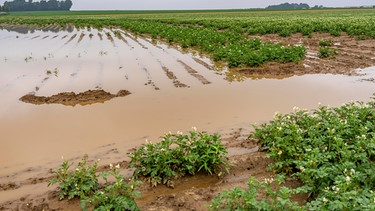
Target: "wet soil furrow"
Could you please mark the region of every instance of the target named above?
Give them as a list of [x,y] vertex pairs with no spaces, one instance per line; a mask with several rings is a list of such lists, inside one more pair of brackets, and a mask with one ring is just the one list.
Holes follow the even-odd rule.
[[65,45],[69,44],[71,41],[77,37],[77,34],[75,34],[71,36],[69,40],[65,43]]
[[113,38],[110,32],[106,32],[105,34],[106,34],[108,40],[112,42],[111,43],[113,44],[113,47],[117,47]]
[[102,41],[103,40],[103,36],[99,31],[98,34],[97,34],[100,40]]
[[122,34],[126,35],[123,31],[117,30],[112,31],[114,30],[111,31],[114,33],[114,34],[116,38],[124,42],[124,43],[128,44],[128,42],[122,35]]
[[208,64],[202,60],[197,58],[193,58],[195,62],[199,63],[200,64],[209,70],[215,70],[215,67],[211,65]]
[[80,43],[83,39],[85,36],[86,35],[82,32],[77,42],[78,43]]
[[124,34],[131,39],[139,45],[144,49],[148,49],[148,47],[147,47],[141,43],[139,41],[137,38],[129,34]]
[[179,88],[182,87],[190,87],[185,84],[180,82],[172,71],[168,71],[170,70],[165,66],[162,66],[162,68],[166,74],[169,79],[173,81],[174,86]]
[[182,64],[186,71],[191,75],[197,79],[203,84],[206,85],[211,83],[211,82],[207,80],[204,76],[200,75],[198,72],[182,61],[180,60],[176,60],[181,64]]
[[36,39],[40,37],[40,35],[36,36],[35,36],[30,39],[32,40]]

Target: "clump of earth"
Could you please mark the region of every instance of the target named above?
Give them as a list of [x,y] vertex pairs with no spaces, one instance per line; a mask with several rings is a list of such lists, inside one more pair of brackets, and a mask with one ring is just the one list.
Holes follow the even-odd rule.
[[28,94],[21,97],[20,100],[24,102],[38,105],[43,104],[60,104],[68,106],[74,106],[78,104],[83,105],[87,105],[95,103],[102,103],[116,97],[123,97],[132,94],[126,90],[121,90],[116,94],[112,94],[103,90],[89,90],[84,92],[79,93],[69,92],[63,92],[55,95],[49,96],[37,96],[33,93]]

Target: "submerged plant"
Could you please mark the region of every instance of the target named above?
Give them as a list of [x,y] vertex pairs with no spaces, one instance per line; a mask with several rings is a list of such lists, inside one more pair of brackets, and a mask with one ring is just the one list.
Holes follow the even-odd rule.
[[59,71],[58,68],[54,68],[53,72],[52,70],[46,70],[46,75],[48,75],[48,76],[52,74],[53,73],[55,77],[59,77],[58,76]]
[[99,51],[100,56],[108,55],[108,52],[106,51],[101,50],[100,53]]

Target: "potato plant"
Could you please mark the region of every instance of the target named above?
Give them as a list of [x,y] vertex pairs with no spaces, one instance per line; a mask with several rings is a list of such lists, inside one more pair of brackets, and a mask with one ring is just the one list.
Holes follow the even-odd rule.
[[[59,199],[61,200],[68,196],[68,199],[79,198],[81,201],[81,206],[84,211],[89,210],[116,210],[120,211],[133,210],[139,210],[134,198],[140,196],[140,194],[136,189],[141,183],[140,181],[130,180],[120,173],[120,166],[118,163],[115,167],[110,163],[110,171],[99,173],[97,172],[98,160],[91,165],[88,164],[88,157],[86,154],[80,163],[79,161],[76,170],[70,170],[70,168],[73,164],[66,160],[61,165],[59,169],[53,170],[54,177],[49,182],[48,186],[58,183],[59,185]],[[107,177],[112,177],[113,182],[109,181]],[[98,182],[100,177],[105,183]]]
[[269,157],[275,161],[269,167],[276,173],[285,173],[298,179],[304,184],[299,190],[310,195],[310,202],[305,206],[310,210],[373,210],[375,206],[375,194],[373,190],[375,183],[375,169],[374,165],[375,157],[375,104],[373,100],[369,102],[351,102],[335,108],[322,106],[310,112],[296,108],[293,113],[284,115],[276,114],[274,119],[270,123],[255,127],[255,132],[250,136],[258,139],[262,150],[266,151]]
[[134,175],[135,178],[144,177],[150,182],[152,186],[156,186],[159,184],[165,184],[168,186],[173,187],[173,179],[183,176],[187,174],[193,175],[198,172],[205,172],[211,174],[216,174],[220,176],[224,173],[228,173],[230,165],[227,158],[227,151],[221,142],[219,135],[212,135],[196,131],[195,128],[184,135],[181,131],[176,134],[169,133],[162,137],[162,141],[157,143],[152,143],[147,141],[133,153],[130,153],[129,157],[131,158],[130,167],[135,168]]

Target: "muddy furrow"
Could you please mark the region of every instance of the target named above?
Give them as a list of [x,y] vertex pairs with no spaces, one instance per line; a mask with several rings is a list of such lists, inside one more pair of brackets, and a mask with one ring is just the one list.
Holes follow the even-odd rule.
[[215,67],[211,65],[208,64],[202,60],[197,58],[193,58],[194,60],[195,61],[203,66],[209,70],[213,70],[211,71],[215,70]]
[[173,81],[174,86],[178,88],[185,87],[190,87],[185,84],[180,82],[172,71],[168,71],[170,70],[165,66],[162,66],[162,68],[166,74],[169,79]]
[[[160,64],[161,68],[164,72],[168,79],[172,81],[173,85],[176,87],[191,87],[177,79],[180,78],[188,79],[183,75],[187,74],[199,80],[198,81],[203,84],[207,84],[212,83],[201,75],[195,70],[190,66],[188,65],[187,61],[183,62],[184,58],[189,56],[184,54],[184,53],[179,51],[172,53],[174,51],[173,49],[171,53],[168,49],[166,49],[156,43],[151,42],[144,38],[139,38],[136,43],[147,48],[148,50],[148,54],[154,58]],[[200,63],[193,58],[191,62],[199,64],[208,69],[212,69],[212,67],[210,68],[208,64],[202,61]],[[175,60],[176,62],[181,64],[183,63],[182,68],[184,69],[176,68]],[[182,54],[183,57],[177,56],[175,54]],[[181,72],[180,74],[176,74],[177,72]],[[185,58],[189,60],[190,58]],[[167,60],[164,58],[168,58]]]
[[80,43],[83,39],[85,36],[86,35],[82,32],[77,42],[78,43]]
[[71,41],[77,37],[77,34],[75,34],[71,36],[69,40],[65,43],[65,45],[69,44]]
[[[162,47],[158,44],[158,41],[153,42],[150,38],[142,38],[142,41],[144,41],[152,46],[157,48],[158,50],[162,50],[162,53],[169,57],[171,57],[175,58],[178,63],[182,64],[185,70],[192,76],[197,79],[203,84],[210,84],[211,82],[202,75],[198,73],[195,69],[190,66],[189,66],[187,62],[183,62],[184,58],[177,57],[169,51],[169,50]],[[215,74],[222,75],[221,73],[217,72],[214,66],[209,64],[202,60],[193,56],[193,57],[190,58],[196,63],[208,70],[216,72],[215,73]],[[182,54],[186,54],[186,52],[182,52],[182,51],[178,49],[173,49],[176,50]]]
[[30,39],[32,40],[36,39],[40,37],[40,35],[36,36],[35,36]]
[[117,39],[121,40],[122,41],[126,44],[128,44],[128,42],[122,35],[122,34],[126,35],[124,32],[118,29],[116,30],[112,30],[112,31]]
[[207,80],[204,76],[200,75],[198,72],[182,61],[180,60],[176,60],[181,64],[182,64],[186,71],[191,75],[197,79],[203,84],[206,85],[211,83],[211,82]]
[[126,36],[133,40],[135,42],[144,49],[148,49],[148,47],[147,47],[143,44],[140,42],[139,41],[137,38],[132,35],[128,34],[126,34]]
[[107,38],[113,45],[113,47],[117,47],[115,42],[110,32],[109,31],[105,33],[107,37]]

